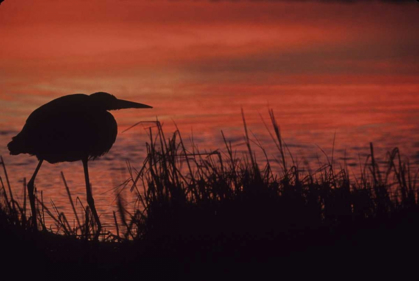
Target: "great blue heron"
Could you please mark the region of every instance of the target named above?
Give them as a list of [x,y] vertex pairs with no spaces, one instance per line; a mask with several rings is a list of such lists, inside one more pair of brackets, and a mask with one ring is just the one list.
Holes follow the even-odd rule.
[[78,94],[63,96],[41,106],[30,115],[20,133],[16,135],[8,145],[9,153],[13,155],[24,153],[37,156],[39,162],[32,177],[27,185],[32,214],[32,221],[35,229],[37,229],[37,218],[35,205],[34,182],[37,174],[44,160],[52,163],[81,160],[83,164],[86,185],[87,201],[98,227],[95,238],[97,239],[101,229],[101,224],[96,210],[89,180],[88,167],[88,160],[97,158],[109,151],[115,141],[117,134],[117,124],[113,116],[107,111],[130,108],[153,108],[147,105],[119,99],[112,95],[104,92],[98,92],[90,95]]

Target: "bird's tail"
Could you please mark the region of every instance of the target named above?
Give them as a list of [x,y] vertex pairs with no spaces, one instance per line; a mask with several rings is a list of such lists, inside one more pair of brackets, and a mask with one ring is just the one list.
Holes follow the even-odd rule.
[[23,142],[22,144],[21,137],[20,139],[18,134],[17,136],[13,137],[11,142],[9,142],[7,146],[9,150],[11,155],[17,155],[21,153],[25,153],[25,146]]

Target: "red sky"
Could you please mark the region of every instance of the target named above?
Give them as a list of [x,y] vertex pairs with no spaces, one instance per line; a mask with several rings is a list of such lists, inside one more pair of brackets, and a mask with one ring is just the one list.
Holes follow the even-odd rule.
[[[415,0],[408,4],[390,4],[379,1],[357,1],[349,4],[344,1],[184,1],[93,0],[85,1],[41,0],[33,1],[25,0],[15,1],[5,0],[0,7],[0,108],[3,112],[0,126],[19,130],[30,111],[55,97],[78,92],[89,93],[101,90],[126,98],[153,105],[153,115],[162,119],[189,120],[207,115],[236,114],[241,106],[255,105],[259,111],[278,100],[278,94],[297,93],[309,93],[312,98],[331,89],[343,97],[355,91],[362,96],[384,91],[386,95],[396,95],[401,92],[410,94],[409,101],[417,94],[419,87],[419,41],[417,20],[419,5]],[[220,123],[225,121],[213,117],[211,122]]]

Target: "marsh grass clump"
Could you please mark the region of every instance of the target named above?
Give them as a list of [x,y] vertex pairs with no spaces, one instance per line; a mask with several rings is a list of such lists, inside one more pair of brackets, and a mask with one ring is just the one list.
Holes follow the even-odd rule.
[[[269,111],[274,132],[271,136],[279,156],[274,164],[261,145],[249,137],[243,113],[245,153],[239,157],[223,134],[225,149],[204,152],[197,150],[194,144],[188,149],[178,129],[170,137],[166,137],[161,124],[157,120],[154,127],[148,128],[147,156],[137,174],[131,170],[131,179],[125,183],[125,187],[136,193],[137,199],[136,213],[128,214],[123,207],[118,208],[125,231],[123,237],[139,241],[144,241],[160,248],[192,248],[196,250],[198,245],[216,250],[218,243],[225,250],[227,244],[236,249],[241,245],[248,245],[258,241],[268,241],[272,245],[291,247],[290,239],[300,245],[330,241],[330,235],[339,235],[342,231],[350,232],[369,225],[373,222],[383,222],[400,217],[407,213],[418,215],[418,203],[417,174],[412,173],[408,162],[403,162],[400,153],[397,148],[387,154],[387,167],[380,168],[375,158],[373,145],[358,178],[351,178],[347,167],[337,167],[330,162],[313,173],[302,173],[300,167],[286,162],[287,150],[272,111]],[[281,167],[281,173],[274,173],[273,165]],[[264,156],[263,161],[257,161],[256,154]],[[255,145],[262,151],[255,151]]]

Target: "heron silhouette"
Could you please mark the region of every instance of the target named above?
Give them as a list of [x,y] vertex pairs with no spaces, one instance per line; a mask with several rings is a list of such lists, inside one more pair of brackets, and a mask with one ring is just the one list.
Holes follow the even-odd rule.
[[97,225],[97,231],[94,238],[97,239],[100,233],[101,225],[95,206],[89,179],[88,166],[88,160],[94,159],[109,151],[116,139],[117,133],[117,124],[112,114],[107,111],[131,108],[153,108],[149,105],[118,99],[109,93],[99,92],[90,95],[80,94],[65,95],[41,106],[31,113],[20,133],[16,135],[8,145],[11,156],[24,153],[36,156],[39,161],[33,175],[27,185],[32,214],[32,223],[37,231],[37,217],[35,203],[34,184],[36,176],[44,160],[53,163],[68,161],[69,162],[81,160],[83,164],[85,178],[87,201]]

